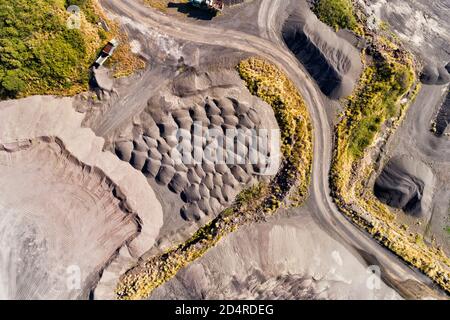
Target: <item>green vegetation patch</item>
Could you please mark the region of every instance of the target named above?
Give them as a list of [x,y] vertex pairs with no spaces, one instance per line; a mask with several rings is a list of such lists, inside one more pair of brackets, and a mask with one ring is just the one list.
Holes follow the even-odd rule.
[[[109,62],[117,76],[128,76],[136,70],[145,67],[144,62],[132,53],[126,35],[120,32],[119,27],[115,22],[108,20],[94,0],[0,0],[0,99],[11,98],[19,98],[30,95],[40,94],[73,95],[88,89],[89,69],[95,60],[101,48],[112,38],[117,38],[121,43],[114,56]],[[77,5],[81,10],[79,15],[80,23],[80,29],[68,29],[68,20],[71,14],[66,9],[71,5]],[[107,33],[99,23],[101,20],[106,21],[111,30]]]
[[[65,25],[70,14],[66,12],[66,2],[61,0],[0,0],[0,98],[10,97],[14,98],[32,94],[51,93],[69,94],[82,87],[86,87],[88,80],[87,70],[100,44],[97,32],[87,23],[80,29],[70,29]],[[88,5],[83,1],[83,9]]]
[[241,77],[245,81],[249,91],[271,105],[281,131],[282,144],[281,148],[284,157],[289,164],[286,174],[283,178],[288,181],[279,181],[279,185],[292,184],[295,179],[299,184],[298,192],[299,202],[302,202],[302,198],[306,197],[309,184],[312,161],[313,145],[312,126],[306,106],[300,94],[293,83],[274,65],[262,59],[256,58],[251,58],[241,62],[238,66],[238,70]]
[[389,38],[381,35],[373,35],[372,43],[366,52],[370,57],[364,61],[366,65],[359,84],[354,93],[347,101],[345,112],[335,130],[335,147],[330,176],[333,197],[340,211],[347,215],[353,222],[368,232],[379,242],[410,264],[425,273],[445,290],[450,293],[450,261],[441,248],[424,242],[422,235],[410,232],[396,221],[396,217],[387,206],[378,201],[373,194],[368,181],[375,171],[372,157],[379,151],[373,147],[375,139],[383,132],[390,134],[399,126],[407,108],[414,99],[419,87],[415,76],[413,59],[410,54]]
[[372,144],[376,135],[380,130],[382,124],[388,119],[398,117],[401,110],[399,99],[405,95],[412,86],[414,78],[414,73],[410,66],[388,61],[385,58],[365,68],[360,84],[361,89],[356,91],[355,95],[350,98],[347,107],[346,118],[340,126],[349,138],[348,152],[355,158],[359,158],[363,155],[366,148]]
[[337,30],[340,29],[347,29],[355,31],[357,30],[358,24],[356,19],[354,15],[353,8],[351,0],[317,0],[313,7],[313,11],[321,21]]

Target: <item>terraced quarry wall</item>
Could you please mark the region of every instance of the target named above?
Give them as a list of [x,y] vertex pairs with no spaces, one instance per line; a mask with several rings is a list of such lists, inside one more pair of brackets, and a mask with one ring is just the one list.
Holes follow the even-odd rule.
[[153,191],[142,176],[129,165],[119,160],[111,153],[102,151],[104,141],[87,128],[80,128],[83,115],[72,110],[72,99],[36,96],[24,99],[0,102],[0,205],[1,253],[0,268],[2,297],[10,299],[55,299],[86,298],[98,279],[99,275],[119,248],[123,247],[137,258],[152,246],[162,224],[162,211]]

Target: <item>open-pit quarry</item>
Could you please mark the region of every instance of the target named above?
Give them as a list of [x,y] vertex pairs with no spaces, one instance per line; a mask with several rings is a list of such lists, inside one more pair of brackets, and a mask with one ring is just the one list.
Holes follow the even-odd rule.
[[242,299],[448,299],[450,288],[450,224],[449,55],[448,4],[440,0],[428,7],[423,0],[395,1],[373,0],[272,0],[224,1],[223,11],[216,12],[181,1],[149,0],[89,0],[80,8],[81,21],[87,23],[75,37],[95,33],[99,52],[109,40],[119,39],[117,51],[105,65],[77,70],[83,74],[75,92],[37,87],[31,96],[9,77],[0,84],[0,164],[0,299],[147,299],[151,300]]

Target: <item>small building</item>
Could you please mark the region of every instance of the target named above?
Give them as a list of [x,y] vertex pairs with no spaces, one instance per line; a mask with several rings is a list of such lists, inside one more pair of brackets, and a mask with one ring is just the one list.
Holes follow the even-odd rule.
[[93,67],[97,68],[103,65],[106,61],[106,60],[112,56],[114,52],[117,48],[119,44],[119,42],[115,39],[110,40],[107,44],[102,50],[99,56],[95,62]]
[[189,3],[195,7],[203,9],[206,9],[218,12],[218,11],[222,11],[224,7],[223,1],[221,0],[189,0]]

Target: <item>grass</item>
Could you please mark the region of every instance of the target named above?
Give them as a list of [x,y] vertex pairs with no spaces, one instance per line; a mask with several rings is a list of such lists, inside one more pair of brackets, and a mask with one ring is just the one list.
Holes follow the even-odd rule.
[[398,100],[405,95],[413,84],[414,74],[410,65],[404,65],[384,58],[371,65],[366,67],[362,76],[360,83],[361,88],[348,100],[346,117],[339,127],[340,131],[345,131],[344,135],[348,135],[348,154],[354,158],[360,158],[364,153],[365,149],[372,144],[376,135],[380,130],[382,124],[388,119],[399,117],[401,111],[401,107]]
[[88,79],[87,73],[83,72],[85,67],[89,64],[89,60],[94,58],[99,40],[99,35],[92,31],[90,24],[85,24],[85,28],[79,30],[66,28],[66,21],[69,15],[65,12],[65,1],[49,0],[0,0],[0,97],[15,97],[32,94],[37,94],[52,90],[69,92],[72,87],[86,86]]
[[171,3],[188,3],[188,0],[144,0],[144,2],[155,9],[156,9],[164,13],[166,13],[168,10],[168,4]]
[[273,180],[268,184],[258,184],[241,192],[236,198],[233,206],[225,210],[212,221],[201,228],[187,241],[159,256],[152,257],[130,269],[122,276],[116,289],[116,294],[119,299],[139,299],[148,297],[153,290],[176,275],[179,270],[201,256],[219,242],[221,238],[248,224],[260,221],[277,210],[294,185],[300,181],[298,191],[304,201],[307,194],[312,160],[312,129],[307,110],[302,98],[292,83],[276,66],[258,58],[251,58],[240,63],[237,69],[246,83],[251,92],[269,103],[277,115],[282,132],[284,161],[280,170]]
[[[333,198],[341,212],[345,214],[356,224],[371,234],[374,238],[406,261],[426,274],[448,292],[450,292],[450,261],[441,248],[425,243],[422,235],[411,232],[396,221],[396,216],[387,207],[375,198],[368,182],[375,172],[374,159],[379,153],[379,149],[374,146],[374,141],[384,133],[388,136],[398,127],[404,117],[406,110],[417,94],[419,87],[415,74],[415,68],[411,55],[407,52],[389,36],[371,34],[372,44],[367,53],[372,57],[365,62],[365,68],[359,84],[354,93],[348,100],[342,117],[335,129],[335,145],[330,177]],[[385,136],[381,143],[387,141]]]
[[315,2],[313,7],[313,11],[321,21],[330,26],[336,30],[343,29],[347,29],[355,31],[359,30],[358,29],[358,24],[356,19],[354,15],[353,8],[351,0],[319,0]]
[[[108,34],[97,24],[101,18],[106,19],[94,0],[0,0],[0,98],[18,98],[30,95],[41,94],[72,95],[88,89],[89,73],[89,67],[95,59],[99,51],[109,39],[119,35],[119,30],[117,26],[113,26],[114,32]],[[67,27],[67,21],[70,15],[65,9],[71,4],[78,5],[81,9],[81,29],[71,29]],[[126,55],[122,55],[121,62],[132,58],[129,49]],[[128,49],[118,47],[123,51]]]
[[241,62],[237,68],[241,77],[245,81],[250,92],[259,97],[272,106],[281,132],[282,143],[281,147],[284,158],[292,165],[286,175],[291,179],[295,179],[300,182],[298,197],[305,198],[309,184],[312,161],[313,143],[311,122],[303,99],[293,83],[276,67],[272,64],[264,60],[257,58],[251,58]]

